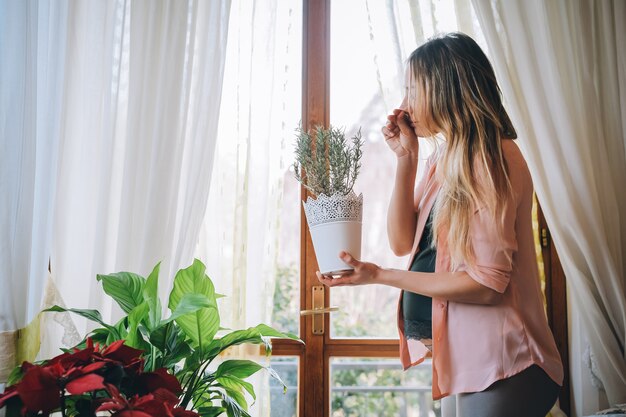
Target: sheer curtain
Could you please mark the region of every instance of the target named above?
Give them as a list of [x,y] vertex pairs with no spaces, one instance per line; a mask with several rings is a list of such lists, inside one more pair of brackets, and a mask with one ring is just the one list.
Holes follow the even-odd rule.
[[39,330],[37,315],[42,305],[43,292],[48,274],[48,262],[50,249],[59,135],[59,111],[61,107],[68,3],[64,1],[7,1],[0,3],[0,103],[0,145],[2,161],[0,165],[0,301],[0,384],[4,381],[15,364],[24,359],[33,360],[37,343],[24,343],[24,336]]
[[[245,328],[261,323],[272,324],[274,285],[279,266],[280,252],[299,252],[299,247],[279,248],[280,231],[294,219],[282,218],[285,180],[297,191],[290,171],[294,131],[301,117],[301,83],[302,1],[234,0],[232,5],[227,57],[216,153],[208,203],[195,256],[207,264],[207,273],[214,281],[218,292],[227,295],[220,302],[222,326],[234,329]],[[250,411],[253,416],[269,415],[269,394],[266,374],[258,374],[254,385],[258,395],[256,403]],[[258,355],[258,349],[247,351],[241,348],[231,354],[263,361]],[[299,213],[298,200],[294,200],[296,209],[287,215],[297,217]],[[297,327],[298,316],[292,318]],[[288,279],[300,279],[298,274]]]
[[591,380],[610,404],[626,402],[626,364],[624,352],[626,337],[625,273],[626,269],[626,194],[622,191],[626,180],[626,51],[622,44],[626,26],[626,4],[622,1],[522,1],[514,2],[473,0],[491,51],[494,64],[520,137],[520,143],[532,172],[538,197],[545,214],[567,278],[571,329],[571,361],[575,415],[587,415],[606,405],[591,385]]
[[[66,79],[61,109],[58,171],[53,173],[53,183],[56,187],[51,264],[52,276],[45,303],[61,303],[71,307],[99,309],[107,321],[116,314],[95,278],[96,274],[127,270],[147,275],[157,262],[162,261],[160,287],[162,295],[168,293],[175,270],[190,264],[208,196],[219,110],[230,2],[226,0],[213,2],[189,1],[117,1],[70,2],[68,8],[66,56],[64,62]],[[58,347],[76,342],[87,330],[86,323],[66,315],[46,314],[40,357],[48,357],[58,353]],[[55,320],[65,326],[62,332]]]

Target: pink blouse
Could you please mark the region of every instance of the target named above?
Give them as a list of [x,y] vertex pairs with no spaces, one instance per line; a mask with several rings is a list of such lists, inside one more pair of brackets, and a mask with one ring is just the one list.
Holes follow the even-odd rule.
[[[501,302],[495,305],[482,305],[454,302],[436,298],[432,300],[432,313],[433,341],[432,350],[433,376],[432,392],[435,399],[458,393],[482,391],[498,380],[512,376],[535,364],[541,367],[557,384],[562,385],[563,371],[559,354],[545,314],[536,258],[531,215],[533,192],[532,180],[521,152],[513,141],[504,139],[502,144],[515,199],[508,204],[504,225],[504,239],[497,239],[493,229],[495,221],[479,209],[470,227],[470,234],[477,265],[471,269],[461,265],[457,270],[464,270],[476,281],[503,294]],[[440,187],[435,176],[437,153],[427,160],[426,174],[416,187],[415,200],[418,219],[409,265],[419,249],[418,245],[427,219]],[[429,351],[420,341],[406,339],[404,335],[401,295],[398,311],[398,325],[400,337],[400,357],[404,369],[420,364]],[[435,272],[450,271],[450,258],[445,246],[441,241],[437,247]]]

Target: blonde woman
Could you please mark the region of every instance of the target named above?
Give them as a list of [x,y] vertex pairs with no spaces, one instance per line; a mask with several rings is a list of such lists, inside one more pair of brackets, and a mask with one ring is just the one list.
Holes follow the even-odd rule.
[[[414,51],[408,61],[406,95],[401,107],[388,116],[388,123],[382,130],[388,144],[397,157],[395,184],[388,213],[388,235],[392,250],[399,256],[410,254],[409,271],[387,269],[356,259],[344,251],[339,256],[354,268],[354,272],[335,279],[318,274],[318,279],[327,286],[379,284],[402,289],[398,311],[401,362],[406,369],[421,362],[432,349],[433,399],[456,395],[457,417],[544,417],[556,400],[563,377],[562,364],[544,313],[531,224],[532,181],[524,159],[513,140],[516,134],[504,109],[494,72],[487,58],[475,41],[460,32],[432,39]],[[438,133],[446,140],[425,163],[425,175],[416,187],[415,182],[418,165],[418,137],[431,137]]]

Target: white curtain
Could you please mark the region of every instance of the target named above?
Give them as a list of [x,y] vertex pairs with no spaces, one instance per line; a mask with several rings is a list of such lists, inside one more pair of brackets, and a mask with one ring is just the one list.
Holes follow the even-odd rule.
[[4,381],[17,361],[29,358],[34,346],[27,346],[17,339],[25,333],[25,326],[30,323],[34,330],[38,330],[37,314],[42,306],[43,292],[48,274],[48,265],[50,249],[59,135],[59,117],[63,90],[67,12],[68,4],[64,1],[1,1],[0,7],[0,178],[0,382]]
[[[272,324],[273,299],[275,279],[281,264],[280,257],[286,252],[297,262],[299,256],[299,187],[289,169],[292,159],[292,146],[295,130],[301,117],[301,86],[302,2],[273,0],[234,0],[232,6],[218,139],[208,205],[195,255],[207,265],[207,274],[214,280],[217,292],[227,295],[220,302],[222,326],[232,329],[240,329],[263,323]],[[266,374],[258,374],[255,388],[259,397],[250,411],[253,416],[269,415],[269,392]],[[234,355],[264,361],[258,357],[258,350],[239,349]],[[293,232],[288,241],[280,241],[286,225]],[[288,202],[283,199],[285,189],[292,190]],[[298,328],[298,314],[293,312],[294,330]],[[284,278],[298,282],[299,275],[296,269],[295,275]],[[295,230],[290,228],[291,223],[298,225]],[[288,247],[289,241],[296,244]]]
[[589,346],[586,362],[590,364],[594,379],[611,404],[626,402],[626,364],[624,350],[626,339],[626,312],[625,289],[626,255],[626,196],[623,189],[626,182],[626,49],[622,46],[626,29],[626,3],[620,0],[574,1],[531,1],[473,0],[491,52],[492,59],[533,176],[538,197],[545,214],[567,278],[570,310],[572,356],[570,358],[573,387],[574,415],[587,415],[603,406],[597,394],[594,402],[586,389],[592,376],[589,370],[581,368],[585,346]]
[[[43,112],[56,115],[56,126],[42,126],[42,133],[58,138],[58,166],[43,173],[50,186],[45,188],[49,215],[53,214],[51,221],[53,239],[35,265],[45,274],[51,252],[52,278],[45,304],[62,303],[70,307],[100,309],[107,321],[113,319],[112,307],[95,278],[96,274],[127,270],[147,275],[157,262],[162,261],[160,287],[162,295],[168,293],[174,271],[190,264],[208,196],[219,109],[230,1],[130,1],[129,0],[70,2],[67,6],[66,41],[50,52],[66,51],[55,67],[65,78],[50,85],[62,90],[62,99],[57,102],[37,101]],[[73,343],[87,331],[86,323],[66,315],[46,314],[40,357],[49,357],[58,353],[61,346]],[[39,148],[43,161],[29,161],[28,169],[46,167],[46,158],[55,154]],[[33,2],[33,8],[41,12],[44,2]],[[21,294],[10,292],[16,301],[26,298]],[[16,145],[26,136],[15,134]],[[70,333],[73,323],[77,323],[78,332]],[[41,40],[29,48],[40,49]],[[65,328],[54,325],[54,321],[60,321]],[[14,273],[9,279],[18,281]],[[38,288],[44,287],[40,278]],[[25,20],[32,25],[32,17]]]

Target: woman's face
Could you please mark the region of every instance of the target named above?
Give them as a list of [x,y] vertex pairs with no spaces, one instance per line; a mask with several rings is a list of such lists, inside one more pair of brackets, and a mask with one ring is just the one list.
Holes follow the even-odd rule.
[[417,84],[414,77],[411,77],[410,70],[407,70],[405,95],[400,108],[406,112],[407,112],[410,118],[410,123],[418,137],[428,137],[433,136],[440,131],[437,127],[432,118],[427,112],[426,95],[417,88]]

